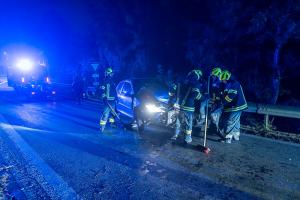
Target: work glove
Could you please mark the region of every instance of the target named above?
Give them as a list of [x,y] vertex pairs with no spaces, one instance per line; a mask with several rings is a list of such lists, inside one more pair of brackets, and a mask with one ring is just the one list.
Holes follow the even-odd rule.
[[180,109],[180,105],[177,103],[176,102],[173,106],[173,107],[175,110],[179,110]]

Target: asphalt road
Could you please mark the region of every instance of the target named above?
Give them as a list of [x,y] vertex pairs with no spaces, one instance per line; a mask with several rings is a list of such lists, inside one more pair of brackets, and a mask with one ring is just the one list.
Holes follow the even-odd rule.
[[14,196],[18,199],[300,199],[300,145],[286,143],[243,134],[240,141],[232,144],[224,144],[216,141],[217,137],[210,132],[208,144],[212,151],[208,154],[201,153],[198,146],[202,143],[200,132],[196,129],[193,143],[187,146],[180,143],[173,144],[169,141],[173,130],[151,127],[140,137],[135,131],[109,128],[102,135],[98,130],[98,124],[101,111],[101,105],[91,102],[84,102],[81,106],[72,101],[60,100],[53,102],[27,101],[15,95],[12,90],[0,91],[0,198]]

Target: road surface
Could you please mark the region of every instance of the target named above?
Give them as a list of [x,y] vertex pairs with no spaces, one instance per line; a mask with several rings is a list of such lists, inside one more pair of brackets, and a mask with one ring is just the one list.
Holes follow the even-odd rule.
[[300,146],[249,135],[242,134],[241,141],[230,144],[224,144],[216,141],[217,137],[210,132],[208,144],[212,151],[207,155],[199,151],[198,145],[202,143],[199,131],[196,129],[193,144],[187,146],[180,143],[172,144],[169,139],[172,135],[172,130],[155,127],[151,127],[140,137],[135,131],[109,128],[102,135],[98,130],[98,125],[101,107],[98,103],[88,102],[78,105],[71,101],[61,100],[54,102],[25,101],[15,95],[12,90],[0,91],[0,198],[14,196],[18,199],[190,199],[300,199]]

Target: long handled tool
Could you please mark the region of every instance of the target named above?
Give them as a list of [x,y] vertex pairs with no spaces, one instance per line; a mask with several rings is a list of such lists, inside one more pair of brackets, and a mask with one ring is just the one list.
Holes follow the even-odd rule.
[[111,111],[112,115],[116,118],[117,118],[117,119],[123,127],[124,128],[125,128],[125,124],[122,120],[119,115],[115,110],[109,103],[107,100],[106,103]]
[[204,135],[203,144],[204,150],[203,148],[204,153],[208,154],[211,150],[206,146],[207,137],[208,121],[208,106],[210,95],[210,80],[211,76],[208,77],[207,90],[208,100],[206,101],[205,116],[205,124]]

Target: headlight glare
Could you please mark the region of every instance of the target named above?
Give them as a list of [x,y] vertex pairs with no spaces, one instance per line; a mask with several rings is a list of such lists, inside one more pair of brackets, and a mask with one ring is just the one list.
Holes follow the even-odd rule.
[[19,70],[24,71],[31,71],[33,67],[34,63],[33,65],[33,62],[28,59],[22,59],[18,61],[16,65],[17,66]]
[[157,113],[164,112],[164,110],[160,107],[153,104],[146,104],[146,106],[145,106],[148,112],[153,113]]

